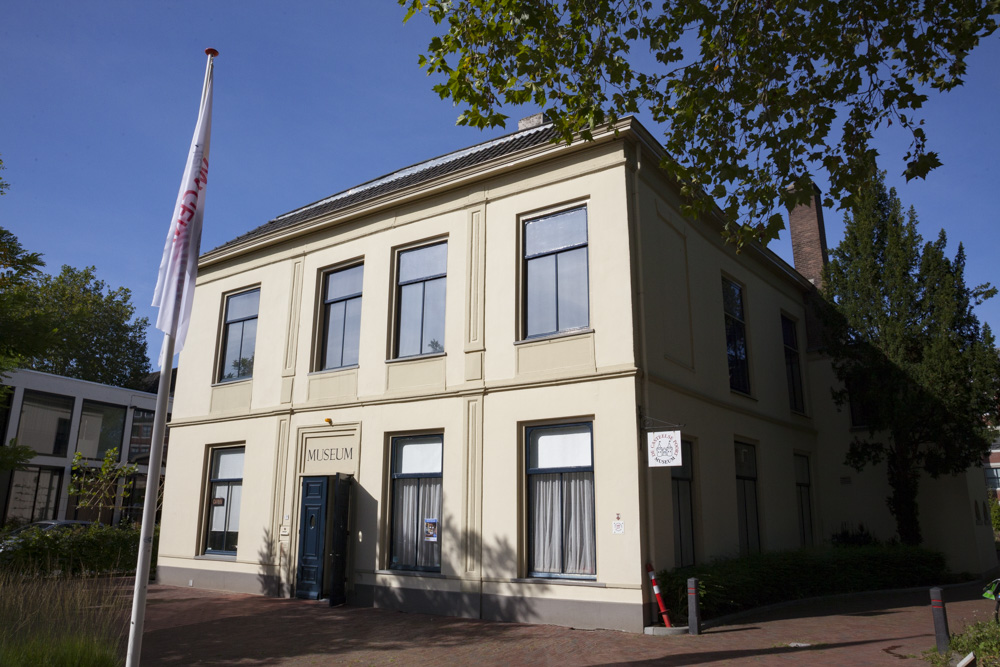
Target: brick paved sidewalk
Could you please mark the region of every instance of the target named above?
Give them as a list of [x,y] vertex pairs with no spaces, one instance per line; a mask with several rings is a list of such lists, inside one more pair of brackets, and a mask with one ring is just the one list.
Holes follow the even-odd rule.
[[[143,646],[143,665],[478,665],[742,665],[751,664],[928,666],[919,656],[935,644],[927,591],[870,594],[809,601],[748,615],[730,624],[710,629],[700,636],[657,637],[609,631],[573,630],[554,626],[499,623],[350,607],[330,608],[323,603],[232,594],[155,585],[150,587]],[[968,585],[944,591],[952,632],[977,618],[989,618],[992,613],[992,603],[980,597],[980,585]]]

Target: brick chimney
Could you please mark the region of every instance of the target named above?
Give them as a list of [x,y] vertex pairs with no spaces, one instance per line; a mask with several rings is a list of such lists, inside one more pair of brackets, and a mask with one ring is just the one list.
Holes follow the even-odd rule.
[[822,290],[822,271],[827,262],[828,256],[820,189],[813,184],[813,191],[808,204],[798,206],[789,213],[789,224],[795,269],[819,289]]

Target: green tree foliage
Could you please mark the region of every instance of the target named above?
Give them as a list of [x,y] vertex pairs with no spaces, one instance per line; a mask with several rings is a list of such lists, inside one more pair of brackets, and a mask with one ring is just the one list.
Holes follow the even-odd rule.
[[839,405],[850,403],[855,421],[868,427],[851,442],[846,462],[857,470],[885,461],[891,493],[886,501],[895,519],[900,539],[909,545],[922,542],[916,501],[920,478],[925,472],[932,477],[960,473],[980,461],[989,448],[991,438],[990,423],[997,423],[1000,388],[1000,361],[991,330],[974,315],[974,306],[997,293],[989,284],[969,289],[964,280],[965,251],[960,244],[954,258],[946,257],[946,236],[942,230],[936,240],[923,245],[917,230],[917,215],[912,208],[904,214],[895,190],[885,190],[884,174],[860,192],[853,215],[845,216],[845,237],[833,252],[825,276],[825,296],[832,305],[825,313],[827,351],[843,388],[833,394]]
[[136,386],[150,370],[145,335],[148,318],[136,318],[130,290],[124,287],[112,290],[102,281],[96,278],[94,267],[79,269],[64,265],[57,276],[43,275],[22,288],[31,298],[31,310],[39,316],[57,323],[54,333],[43,351],[29,357],[23,367],[35,370],[118,386]]
[[[9,187],[9,184],[0,176],[0,196],[4,195]],[[1,158],[0,161],[0,171],[4,171],[5,167]]]
[[[45,316],[30,307],[33,301],[29,287],[40,275],[44,263],[38,253],[27,253],[14,234],[0,226],[0,383],[4,374],[20,366],[25,357],[41,352],[44,348],[51,325]],[[0,385],[0,402],[10,389]]]
[[505,125],[505,107],[529,104],[541,109],[565,141],[578,133],[588,140],[594,128],[645,108],[665,127],[665,146],[673,159],[662,166],[681,180],[684,193],[691,198],[686,212],[694,215],[710,206],[706,194],[723,201],[729,239],[739,244],[751,238],[772,240],[783,226],[781,210],[807,201],[815,172],[826,171],[831,186],[826,207],[837,201],[846,205],[859,185],[871,177],[875,151],[870,144],[875,129],[894,124],[910,134],[911,144],[904,158],[906,178],[923,177],[940,162],[928,148],[919,110],[931,91],[944,92],[962,84],[967,54],[996,29],[1000,0],[894,2],[890,0],[731,2],[724,0],[688,0],[655,4],[648,0],[398,0],[408,14],[425,13],[441,28],[419,60],[422,68],[445,79],[433,89],[463,108],[457,123],[481,128]]
[[19,470],[24,468],[36,454],[34,450],[27,446],[17,444],[16,439],[11,439],[9,443],[5,446],[0,445],[0,473],[8,471]]

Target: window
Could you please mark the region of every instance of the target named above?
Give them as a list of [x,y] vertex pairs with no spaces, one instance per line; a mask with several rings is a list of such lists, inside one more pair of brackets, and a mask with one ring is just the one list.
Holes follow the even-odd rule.
[[[130,439],[128,459],[130,463],[148,464],[152,439],[152,433],[155,411],[136,408],[133,413],[132,428]],[[165,427],[164,438],[162,464],[166,464],[169,435],[169,427]],[[168,412],[167,422],[170,421],[171,416]]]
[[528,428],[527,434],[527,463],[529,518],[529,567],[531,576],[544,577],[566,576],[592,578],[596,575],[596,551],[592,428],[590,423]]
[[695,563],[693,536],[693,496],[692,491],[693,473],[692,444],[688,441],[682,441],[682,465],[671,468],[673,503],[675,554],[674,566],[678,567],[691,565]]
[[807,456],[796,454],[794,458],[795,476],[800,540],[801,546],[810,546],[813,542],[812,520],[810,491],[811,481],[809,467],[809,460]]
[[103,459],[107,451],[117,447],[120,461],[124,433],[126,410],[124,406],[112,405],[84,400],[83,405],[77,444],[77,451],[81,452],[86,459],[99,460]]
[[589,323],[588,253],[587,212],[585,206],[551,215],[526,221],[524,225],[525,293],[526,313],[525,337],[538,336],[587,327]]
[[7,428],[9,423],[9,419],[13,392],[9,391],[5,396],[0,396],[0,446],[7,446],[8,439],[6,435]]
[[356,365],[358,361],[360,334],[361,299],[363,275],[363,264],[331,272],[324,276],[323,325],[320,370],[339,368]]
[[74,402],[74,398],[29,390],[24,390],[17,437],[19,444],[28,446],[40,454],[61,457],[66,456],[68,450],[69,434]]
[[440,523],[442,502],[442,454],[443,436],[433,435],[392,438],[392,521],[391,568],[432,571],[440,571],[441,561]]
[[221,382],[251,378],[253,370],[260,289],[255,289],[226,297],[226,302],[222,346],[221,364],[219,376]]
[[397,316],[398,327],[396,343],[396,358],[444,352],[445,307],[447,242],[400,252],[398,257]]
[[1000,490],[1000,468],[988,467],[984,469],[986,480],[986,484],[987,488],[995,492]]
[[789,405],[792,411],[804,413],[804,404],[799,352],[797,340],[796,322],[782,314],[781,322],[784,350],[786,374],[789,396]]
[[13,521],[28,523],[38,521],[55,519],[58,506],[58,496],[62,480],[62,470],[30,466],[25,469],[12,471],[7,507],[4,522]]
[[731,389],[748,394],[750,393],[750,383],[743,292],[743,287],[723,277],[722,283],[724,307],[727,351],[730,385]]
[[757,485],[757,474],[755,449],[753,445],[737,442],[735,446],[737,489],[739,542],[741,556],[760,552],[759,528],[756,483]]
[[237,549],[240,514],[240,507],[245,447],[216,449],[212,451],[209,486],[208,521],[206,553],[235,554]]
[[848,395],[852,428],[868,428],[873,422],[875,416],[873,406],[867,402],[870,394],[870,385],[867,379],[856,375],[847,379],[846,384],[848,391]]

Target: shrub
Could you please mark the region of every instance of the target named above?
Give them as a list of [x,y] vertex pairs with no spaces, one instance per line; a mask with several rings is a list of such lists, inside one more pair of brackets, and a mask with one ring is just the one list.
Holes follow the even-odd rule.
[[996,496],[991,493],[988,499],[992,527],[995,534],[1000,534],[1000,500],[998,500]]
[[1000,667],[1000,626],[991,620],[978,622],[967,626],[962,633],[953,635],[950,642],[950,649],[963,656],[975,651],[977,664],[981,667]]
[[[10,539],[0,552],[0,568],[19,572],[75,574],[84,573],[134,573],[137,561],[140,530],[136,527],[116,527],[94,524],[85,528],[68,530],[49,530],[29,529]],[[155,558],[158,531],[154,537],[153,554]]]
[[941,584],[949,580],[943,555],[920,548],[901,545],[873,546],[846,548],[808,549],[785,552],[769,552],[736,559],[724,559],[705,564],[658,573],[658,580],[672,617],[686,623],[687,613],[687,578],[698,577],[702,618],[709,619],[757,607],[802,598],[871,590]]

